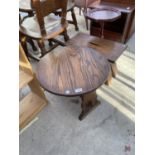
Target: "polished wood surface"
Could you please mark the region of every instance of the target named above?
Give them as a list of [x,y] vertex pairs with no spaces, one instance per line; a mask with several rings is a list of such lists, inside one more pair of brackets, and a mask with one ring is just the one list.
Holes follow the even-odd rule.
[[119,11],[115,9],[105,8],[103,9],[93,9],[87,12],[86,15],[87,18],[95,21],[101,22],[110,21],[108,22],[112,21],[117,20],[121,15],[120,11]]
[[89,35],[89,34],[80,33],[67,42],[67,45],[77,45],[81,47],[89,47],[94,49],[98,52],[102,53],[109,62],[111,67],[111,70],[108,77],[107,81],[105,83],[106,85],[110,85],[112,81],[112,77],[116,77],[117,72],[117,68],[116,61],[124,51],[127,47],[126,45],[116,42],[104,39],[99,38],[94,36]]
[[91,92],[95,90],[99,87],[106,81],[109,74],[110,69],[110,65],[109,64],[105,58],[104,55],[91,48],[85,47],[69,46],[71,47],[66,47],[60,48],[49,53],[42,58],[38,64],[37,71],[37,77],[40,82],[41,86],[50,92],[54,93],[55,94],[67,96],[73,96],[80,95]]
[[91,20],[91,23],[95,21],[95,22],[99,23],[100,27],[100,37],[103,38],[104,38],[104,28],[105,22],[111,22],[115,21],[121,17],[121,12],[115,9],[111,8],[103,8],[99,9],[93,9],[89,10],[86,14],[86,17]]
[[110,61],[115,62],[117,60],[127,47],[128,46],[120,43],[105,39],[101,39],[101,38],[89,35],[89,34],[80,33],[78,34],[67,42],[67,45],[79,45],[81,47],[89,47],[94,49],[99,52],[103,53],[105,58]]

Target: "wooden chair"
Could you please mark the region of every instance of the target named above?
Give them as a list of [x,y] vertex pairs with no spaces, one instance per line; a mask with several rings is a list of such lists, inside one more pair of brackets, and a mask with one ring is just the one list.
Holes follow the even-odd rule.
[[[80,13],[81,15],[81,10],[82,10],[84,14],[86,14],[84,13],[88,11],[87,10],[91,4],[92,5],[99,4],[101,0],[74,0],[75,4],[75,6],[79,8],[80,9]],[[86,25],[87,31],[88,29],[88,21],[85,17]]]
[[[68,0],[67,8],[67,12],[71,12],[71,14],[72,20],[67,20],[69,24],[71,24],[75,25],[75,30],[78,31],[79,30],[76,17],[74,10],[75,4],[73,0]],[[56,15],[57,13],[60,17],[61,15],[61,10],[60,9],[56,11]]]
[[[69,38],[67,34],[67,29],[66,31],[67,25],[68,25],[66,21],[67,7],[67,0],[63,0],[63,4],[61,0],[45,0],[47,1],[39,0],[31,0],[31,5],[34,10],[35,10],[36,14],[35,16],[27,18],[21,23],[20,24],[20,33],[21,33],[23,37],[30,38],[36,40],[41,50],[42,56],[44,55],[51,50],[51,49],[47,51],[45,48],[44,41],[46,40],[50,40],[55,42],[63,46],[65,46],[66,45],[62,42],[55,39],[54,38],[59,35],[62,34],[64,35],[64,38],[66,42]],[[61,17],[58,17],[53,14],[57,9],[62,9],[62,13]],[[21,43],[24,47],[26,43],[26,39],[21,39],[22,41]]]

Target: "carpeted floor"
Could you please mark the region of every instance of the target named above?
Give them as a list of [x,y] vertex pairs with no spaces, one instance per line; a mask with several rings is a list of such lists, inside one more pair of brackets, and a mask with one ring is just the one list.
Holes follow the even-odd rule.
[[[78,121],[78,116],[81,110],[80,105],[80,98],[76,97],[69,98],[57,96],[49,93],[45,92],[47,98],[49,102],[48,106],[43,109],[39,114],[33,123],[20,133],[20,155],[134,155],[135,148],[134,119],[134,111],[135,107],[134,103],[135,95],[135,80],[134,73],[135,69],[134,44],[134,34],[127,44],[129,45],[128,49],[124,52],[122,56],[118,59],[117,63],[119,71],[117,77],[113,80],[112,85],[108,87],[103,85],[97,90],[98,98],[102,104],[99,106],[82,121]],[[81,32],[90,33],[86,31],[85,22],[83,16],[78,16],[78,11],[76,8],[76,13],[79,27]],[[74,36],[76,33],[73,25],[69,25],[68,32],[70,37]],[[37,63],[32,60],[31,62],[33,66],[34,70]],[[70,15],[67,16],[70,18]]]

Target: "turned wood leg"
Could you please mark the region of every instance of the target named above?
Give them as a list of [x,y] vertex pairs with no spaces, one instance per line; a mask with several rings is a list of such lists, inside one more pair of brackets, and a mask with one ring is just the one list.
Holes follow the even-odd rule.
[[71,14],[73,21],[73,22],[75,26],[75,30],[78,31],[79,29],[77,23],[76,17],[74,12],[74,8],[72,9],[71,10]]
[[114,77],[115,78],[118,71],[117,66],[115,62],[110,62],[111,69],[112,73],[112,77]]
[[41,38],[40,40],[36,41],[38,42],[38,45],[41,50],[41,53],[43,57],[46,53],[44,42]]
[[63,33],[64,37],[64,40],[67,41],[69,40],[69,37],[67,33],[67,31],[66,29]]
[[89,112],[90,112],[101,103],[97,100],[97,98],[96,91],[92,92],[88,94],[85,94],[81,96],[82,100],[82,104],[81,105],[82,111],[80,115],[79,116],[79,120],[83,120],[85,116],[86,117],[87,116]]

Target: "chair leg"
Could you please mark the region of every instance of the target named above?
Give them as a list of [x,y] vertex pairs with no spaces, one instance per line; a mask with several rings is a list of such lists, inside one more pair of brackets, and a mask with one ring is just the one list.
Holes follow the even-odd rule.
[[33,40],[28,38],[27,41],[28,43],[29,41],[29,44],[33,47],[31,48],[35,51],[37,51],[37,49],[33,41]]
[[73,21],[73,22],[75,26],[75,30],[78,31],[79,29],[77,24],[77,20],[75,15],[74,8],[71,9],[71,14]]
[[64,40],[67,41],[69,40],[69,37],[67,33],[67,31],[66,29],[63,33],[64,37]]
[[49,46],[53,46],[53,44],[52,39],[48,39],[48,42]]
[[40,57],[44,56],[46,53],[44,42],[41,38],[40,40],[37,41],[38,45],[41,50],[41,52],[42,56]]

